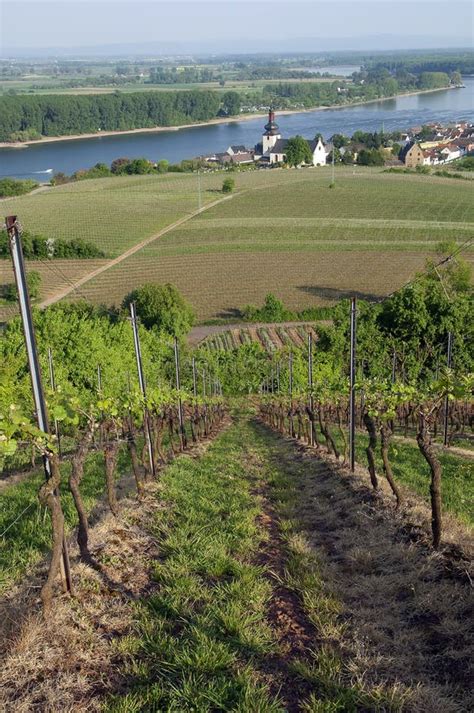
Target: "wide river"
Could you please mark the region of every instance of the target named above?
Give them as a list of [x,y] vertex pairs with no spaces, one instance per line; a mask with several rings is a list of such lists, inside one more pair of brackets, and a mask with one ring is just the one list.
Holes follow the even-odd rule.
[[[81,168],[88,168],[98,162],[110,164],[113,159],[120,157],[146,157],[155,161],[162,159],[177,162],[182,159],[224,150],[231,144],[243,144],[252,148],[260,139],[264,121],[260,118],[249,120],[160,132],[98,137],[33,145],[23,149],[11,148],[0,149],[0,176],[31,177],[40,180],[49,178],[48,169],[69,174]],[[358,129],[369,131],[380,130],[383,124],[385,130],[404,129],[432,121],[449,122],[460,120],[468,120],[474,123],[474,77],[464,77],[466,88],[399,97],[359,106],[336,109],[331,109],[277,116],[282,136],[287,137],[298,134],[312,139],[317,131],[328,137],[337,132],[349,135]]]

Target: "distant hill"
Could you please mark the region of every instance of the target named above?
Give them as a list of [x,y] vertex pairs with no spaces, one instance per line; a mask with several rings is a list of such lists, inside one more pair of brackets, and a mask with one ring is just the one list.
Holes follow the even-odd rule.
[[[357,51],[427,49],[454,49],[452,37],[413,35],[384,34],[345,38],[313,37],[287,39],[263,38],[258,40],[241,38],[231,39],[227,38],[212,40],[198,40],[190,42],[171,41],[132,43],[122,43],[92,46],[31,48],[25,47],[10,47],[6,45],[0,48],[0,58],[79,57],[93,57],[168,56],[198,54],[224,54],[311,52]],[[467,36],[458,38],[455,48],[470,48],[473,40]]]

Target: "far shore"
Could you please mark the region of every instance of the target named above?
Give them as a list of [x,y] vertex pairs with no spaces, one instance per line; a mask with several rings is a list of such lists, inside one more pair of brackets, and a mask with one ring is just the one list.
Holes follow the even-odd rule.
[[[22,149],[32,145],[39,145],[47,143],[98,138],[109,136],[115,136],[173,131],[228,123],[234,123],[267,117],[267,113],[260,113],[244,114],[236,116],[215,118],[204,122],[199,122],[174,126],[164,126],[116,131],[100,131],[93,133],[51,137],[44,137],[40,139],[23,142],[0,142],[0,149],[9,148]],[[458,87],[452,86],[432,89],[404,92],[393,96],[338,105],[322,106],[304,109],[297,109],[277,110],[278,116],[330,110],[340,110],[363,105],[387,101],[402,97],[444,91]]]

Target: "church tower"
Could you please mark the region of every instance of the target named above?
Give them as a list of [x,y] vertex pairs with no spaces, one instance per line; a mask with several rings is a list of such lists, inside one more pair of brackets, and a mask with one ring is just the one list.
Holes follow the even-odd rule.
[[270,109],[268,122],[265,126],[265,131],[262,138],[262,146],[263,154],[266,154],[275,144],[281,137],[278,126],[275,122],[275,114],[273,109]]

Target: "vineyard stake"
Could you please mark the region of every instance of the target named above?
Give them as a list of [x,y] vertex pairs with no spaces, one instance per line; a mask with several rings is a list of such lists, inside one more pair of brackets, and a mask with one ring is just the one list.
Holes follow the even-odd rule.
[[[48,359],[50,382],[50,386],[54,393],[56,390],[55,375],[54,368],[53,357],[51,348],[48,348]],[[58,445],[58,453],[61,458],[61,443],[59,425],[57,419],[54,419],[54,425],[55,433]]]
[[294,429],[292,407],[293,385],[293,356],[292,351],[290,351],[289,358],[289,387],[290,409],[289,419],[290,421],[290,433],[291,437],[294,437]]
[[[448,447],[448,422],[449,400],[449,396],[446,394],[444,408],[445,406],[444,419],[444,435],[443,442],[445,447]],[[449,370],[451,368],[452,360],[452,345],[453,337],[452,332],[448,332],[447,357],[447,366]]]
[[176,388],[178,392],[178,413],[181,447],[183,451],[186,446],[186,436],[184,424],[184,419],[182,401],[180,394],[181,385],[180,381],[179,352],[178,341],[176,336],[174,342],[175,369],[176,379]]
[[197,381],[196,368],[195,357],[193,357],[192,360],[192,365],[193,385],[193,393],[195,399],[197,396]]
[[[42,381],[29,296],[20,234],[16,216],[8,216],[5,220],[12,260],[27,354],[29,370],[30,374],[38,428],[46,434],[50,433],[47,410]],[[69,556],[66,538],[63,533],[61,564],[61,573],[64,590],[73,593]],[[47,456],[43,456],[43,462],[46,481],[51,479],[51,466]],[[57,488],[54,493],[55,499],[61,499]]]
[[280,363],[278,360],[277,365],[277,393],[280,393]]
[[314,405],[313,400],[313,355],[312,334],[308,332],[308,377],[309,399],[309,408],[311,413],[310,424],[310,445],[314,446],[314,430],[313,409]]
[[396,379],[396,372],[397,360],[396,351],[394,347],[393,351],[392,362],[392,372],[391,379],[392,383],[395,383]]
[[141,352],[136,313],[135,302],[130,302],[130,312],[133,331],[134,343],[137,368],[140,389],[145,402],[144,413],[144,424],[146,431],[147,441],[147,445],[152,475],[155,477],[156,473],[153,453],[152,436],[148,411],[146,404],[146,386],[144,378],[143,371]]
[[350,468],[353,473],[355,469],[355,438],[356,416],[356,390],[355,386],[356,374],[356,341],[357,319],[357,298],[354,296],[351,300],[350,323],[350,394],[349,417],[349,441],[350,463]]

